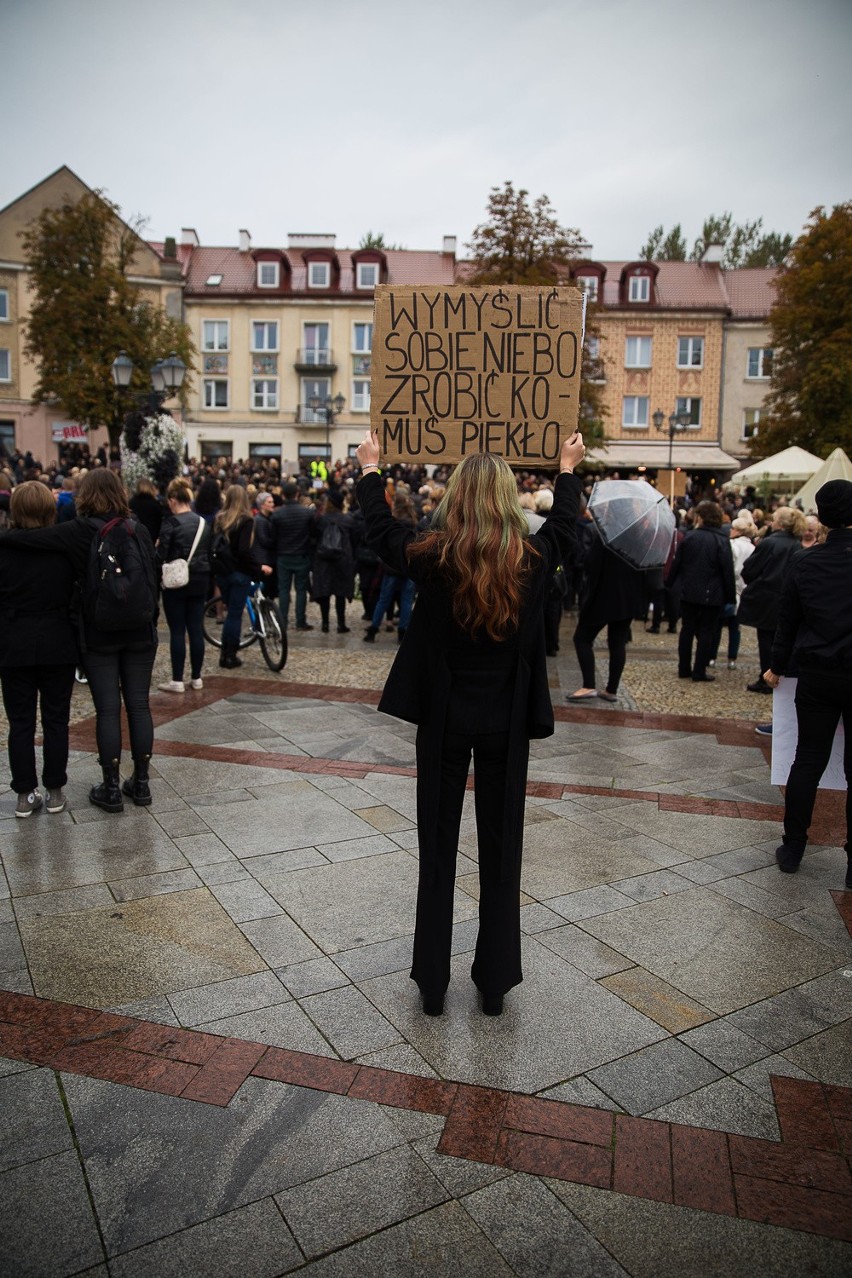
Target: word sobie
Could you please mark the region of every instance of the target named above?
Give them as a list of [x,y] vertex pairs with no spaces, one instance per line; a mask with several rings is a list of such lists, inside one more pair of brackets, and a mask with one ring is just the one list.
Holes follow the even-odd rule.
[[577,288],[506,285],[480,288],[422,288],[379,286],[376,290],[372,362],[371,425],[378,432],[382,462],[454,463],[473,453],[489,452],[521,467],[556,467],[563,439],[577,428],[583,329],[583,297]]

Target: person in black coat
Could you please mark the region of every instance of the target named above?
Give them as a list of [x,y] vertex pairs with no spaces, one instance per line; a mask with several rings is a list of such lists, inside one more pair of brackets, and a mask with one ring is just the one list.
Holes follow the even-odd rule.
[[668,585],[679,593],[682,622],[678,646],[678,676],[698,682],[712,682],[716,677],[707,673],[707,667],[713,655],[716,631],[724,605],[737,603],[734,567],[729,538],[722,530],[722,511],[716,502],[703,501],[695,508],[693,529],[686,534],[677,550]]
[[[312,595],[320,608],[323,633],[329,633],[330,599],[334,596],[338,634],[350,633],[346,623],[346,603],[354,597],[355,548],[357,533],[353,519],[343,512],[343,494],[340,489],[332,489],[327,493],[324,513],[315,517],[314,552],[312,566]],[[340,551],[333,558],[323,546],[323,530],[330,526],[340,528]]]
[[[774,632],[780,616],[781,599],[790,566],[790,559],[801,546],[801,539],[807,526],[802,511],[789,507],[782,507],[774,512],[770,533],[757,543],[755,552],[744,562],[741,573],[745,586],[740,599],[737,616],[740,625],[755,626],[757,633],[761,673],[770,667]],[[772,689],[761,674],[754,683],[746,685],[748,692],[771,694]]]
[[822,486],[815,495],[820,522],[830,530],[824,543],[814,546],[802,555],[793,555],[780,604],[779,617],[772,645],[770,666],[762,672],[765,682],[774,689],[795,664],[799,674],[795,698],[798,732],[796,752],[786,786],[783,839],[775,854],[781,872],[794,873],[802,862],[819,782],[831,755],[835,733],[841,716],[844,724],[844,769],[846,780],[846,889],[852,889],[852,482],[837,479]]
[[166,513],[155,486],[149,479],[143,477],[137,481],[135,494],[130,498],[129,507],[132,515],[145,526],[150,536],[152,543],[156,544],[160,534],[161,525]]
[[[585,559],[585,575],[577,626],[573,638],[584,685],[569,697],[568,701],[577,702],[599,697],[608,701],[615,701],[621,676],[626,663],[626,648],[633,618],[646,612],[648,596],[645,573],[634,567],[605,545],[593,524]],[[595,674],[594,639],[606,625],[609,657],[609,668],[606,689],[596,690]]]
[[[8,746],[12,788],[17,794],[16,817],[27,818],[45,802],[48,813],[60,813],[66,805],[69,718],[77,655],[77,642],[69,614],[74,584],[65,555],[9,550],[9,537],[0,537],[0,683],[9,727]],[[48,489],[41,482],[28,481],[12,490],[10,512],[13,526],[22,529],[47,527],[55,522],[56,506]],[[42,782],[46,790],[45,799],[38,790],[34,740],[37,706],[40,710],[43,738]]]
[[[68,571],[71,582],[79,582],[84,592],[78,633],[96,713],[96,736],[103,781],[89,792],[90,802],[108,812],[123,811],[122,792],[140,806],[150,805],[149,762],[153,746],[153,726],[149,703],[150,680],[157,649],[156,610],[158,567],[153,544],[144,525],[131,521],[126,492],[119,478],[110,470],[99,468],[85,474],[77,492],[77,519],[48,528],[9,532],[7,545],[17,553],[20,548],[62,552],[69,562]],[[92,541],[104,524],[114,519],[128,520],[138,544],[147,575],[153,606],[151,621],[123,630],[99,630],[87,615],[85,591]],[[121,786],[119,772],[122,745],[121,730],[122,701],[127,715],[134,772]]]
[[171,680],[159,685],[159,690],[177,694],[185,692],[184,673],[188,635],[189,641],[191,686],[195,691],[203,688],[202,672],[205,650],[203,627],[204,606],[207,598],[210,569],[211,528],[203,516],[192,512],[192,490],[187,480],[176,477],[167,488],[168,514],[163,521],[157,546],[158,559],[161,565],[179,559],[189,560],[189,581],[184,587],[162,589],[163,607],[170,633]]
[[295,629],[301,631],[309,631],[313,629],[306,616],[314,517],[314,507],[301,505],[298,485],[291,481],[282,486],[283,504],[269,517],[275,531],[279,602],[279,607],[283,628],[288,628],[291,584],[295,591]]
[[392,516],[378,471],[378,436],[368,434],[356,452],[364,473],[357,488],[369,540],[387,565],[417,582],[418,598],[379,703],[379,710],[417,725],[417,815],[419,850],[419,879],[412,971],[428,1015],[441,1015],[449,979],[456,856],[463,803],[471,755],[473,759],[480,884],[479,931],[471,975],[481,994],[485,1014],[500,1015],[505,992],[522,980],[519,903],[525,793],[530,739],[553,735],[554,725],[545,654],[543,602],[554,568],[572,546],[581,485],[573,470],[586,452],[579,432],[563,443],[552,511],[541,532],[529,537],[513,474],[505,462],[483,453],[468,457],[454,470],[430,532],[419,538],[413,526]]
[[274,526],[271,522],[271,516],[275,508],[273,494],[266,492],[259,492],[255,499],[254,534],[255,556],[259,563],[266,564],[272,571],[264,577],[264,594],[272,600],[278,597],[276,564],[276,535]]

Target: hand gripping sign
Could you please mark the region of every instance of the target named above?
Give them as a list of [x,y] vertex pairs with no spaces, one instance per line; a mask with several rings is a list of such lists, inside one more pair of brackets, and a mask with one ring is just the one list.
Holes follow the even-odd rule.
[[562,441],[577,429],[585,297],[577,288],[548,286],[422,287],[382,285],[376,288],[371,385],[371,426],[378,434],[383,463],[455,463],[474,453],[490,452],[518,468],[556,468]]

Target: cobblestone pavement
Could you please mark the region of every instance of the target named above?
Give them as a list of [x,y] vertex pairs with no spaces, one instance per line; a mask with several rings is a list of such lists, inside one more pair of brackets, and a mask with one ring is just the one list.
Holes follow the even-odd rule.
[[[0,1270],[11,1275],[247,1275],[535,1278],[846,1275],[852,1268],[852,896],[845,891],[840,795],[821,795],[808,852],[798,875],[780,875],[774,861],[781,808],[752,719],[767,707],[740,689],[757,669],[746,648],[742,669],[696,688],[676,680],[672,638],[636,635],[619,701],[567,706],[578,679],[566,620],[560,654],[550,664],[557,731],[531,748],[521,900],[524,982],[508,995],[502,1018],[482,1017],[468,972],[476,936],[478,884],[472,796],[466,798],[456,876],[453,977],[443,1018],[424,1018],[409,975],[416,872],[414,730],[374,710],[396,638],[385,631],[369,649],[356,623],[350,635],[294,634],[287,668],[273,676],[254,647],[238,672],[205,671],[204,691],[177,696],[154,691],[153,805],[107,815],[86,802],[96,767],[89,693],[77,690],[66,812],[16,821],[10,792],[0,795]],[[168,676],[162,645],[156,681]]]

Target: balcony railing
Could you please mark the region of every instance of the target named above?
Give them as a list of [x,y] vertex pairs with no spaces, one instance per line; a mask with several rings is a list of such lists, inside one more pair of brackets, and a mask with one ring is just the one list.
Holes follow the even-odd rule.
[[295,365],[297,369],[334,369],[336,366],[333,352],[331,348],[310,347],[297,349]]
[[325,409],[314,410],[308,405],[301,405],[296,409],[295,424],[312,425],[326,425],[327,417]]

